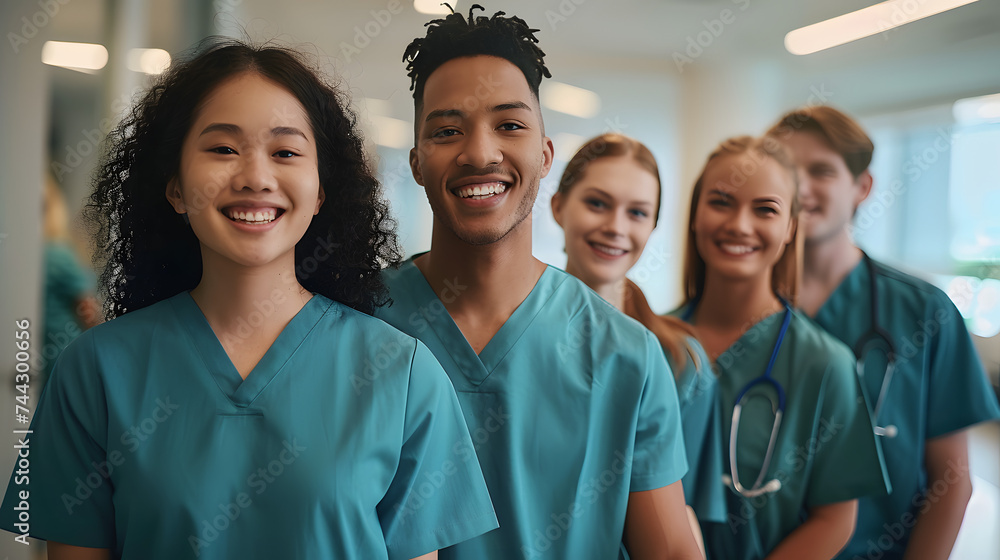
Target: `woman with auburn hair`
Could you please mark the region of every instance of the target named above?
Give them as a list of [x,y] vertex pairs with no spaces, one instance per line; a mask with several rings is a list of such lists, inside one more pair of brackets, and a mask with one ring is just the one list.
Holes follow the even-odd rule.
[[697,521],[725,522],[723,487],[717,482],[722,472],[719,414],[716,396],[717,387],[707,359],[690,326],[677,318],[657,315],[653,312],[640,288],[625,276],[638,260],[658,220],[661,188],[657,164],[651,152],[641,143],[624,135],[608,133],[591,139],[580,148],[567,165],[551,204],[553,215],[564,231],[567,257],[566,271],[580,279],[610,303],[642,324],[656,335],[675,375],[688,468],[682,482],[696,537],[701,535]]
[[30,536],[47,540],[49,559],[124,559],[345,558],[386,559],[437,558],[437,550],[498,527],[466,424],[449,379],[424,345],[369,315],[386,298],[379,272],[382,264],[398,259],[394,235],[378,185],[364,157],[361,138],[341,93],[325,82],[297,52],[277,47],[213,41],[165,73],[111,134],[88,209],[96,231],[108,321],[83,333],[60,355],[32,422],[30,483],[15,469],[0,512],[0,527],[21,533],[23,502],[30,486]]
[[832,559],[848,541],[856,523],[858,497],[886,492],[882,460],[849,350],[793,309],[799,274],[797,177],[791,159],[775,139],[743,136],[725,140],[710,156],[692,191],[684,279],[686,302],[674,313],[693,325],[714,366],[719,385],[728,505],[728,522],[704,527],[709,559]]

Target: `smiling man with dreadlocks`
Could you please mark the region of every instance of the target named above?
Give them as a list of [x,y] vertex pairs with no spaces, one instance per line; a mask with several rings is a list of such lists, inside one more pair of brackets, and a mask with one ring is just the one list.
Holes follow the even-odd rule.
[[394,304],[377,312],[383,319],[423,341],[443,365],[458,392],[475,446],[467,460],[480,460],[501,528],[440,552],[440,558],[509,559],[520,558],[623,559],[623,542],[632,558],[700,558],[688,524],[680,480],[687,469],[673,378],[656,338],[573,277],[531,256],[531,212],[541,179],[550,171],[553,143],[545,136],[537,93],[542,77],[550,77],[532,29],[518,17],[474,17],[475,4],[467,19],[457,13],[429,23],[426,37],[412,41],[405,53],[415,101],[415,146],[409,155],[413,177],[424,188],[434,215],[431,249],[383,275]]

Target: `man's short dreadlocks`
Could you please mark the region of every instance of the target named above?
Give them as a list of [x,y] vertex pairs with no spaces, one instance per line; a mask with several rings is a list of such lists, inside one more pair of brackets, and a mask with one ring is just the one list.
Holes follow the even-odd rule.
[[421,106],[426,79],[440,66],[454,58],[482,55],[494,56],[505,59],[518,67],[524,75],[531,90],[537,99],[540,83],[543,77],[551,78],[551,74],[544,64],[544,52],[539,49],[534,33],[539,30],[529,28],[525,21],[515,16],[507,18],[502,10],[491,17],[473,17],[474,9],[485,10],[481,5],[475,4],[470,8],[467,22],[462,15],[454,12],[442,19],[433,20],[427,23],[428,30],[425,38],[415,38],[404,51],[403,61],[408,63],[407,68],[416,105]]

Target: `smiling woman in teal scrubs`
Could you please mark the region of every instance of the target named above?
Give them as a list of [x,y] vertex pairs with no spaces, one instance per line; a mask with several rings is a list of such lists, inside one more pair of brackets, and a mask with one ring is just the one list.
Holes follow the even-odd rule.
[[497,524],[455,392],[440,366],[422,344],[366,314],[385,299],[378,262],[396,258],[394,238],[350,115],[344,113],[339,96],[289,50],[220,43],[170,70],[114,132],[90,202],[91,217],[97,224],[109,321],[85,333],[61,354],[32,423],[30,480],[13,475],[3,505],[3,528],[16,532],[20,501],[30,502],[30,534],[49,541],[49,558],[231,559],[236,558],[434,558],[437,550],[494,529]]
[[772,138],[737,137],[726,141],[713,152],[696,184],[692,196],[685,276],[686,303],[676,312],[695,326],[700,341],[714,362],[721,403],[729,519],[723,524],[704,524],[708,557],[720,559],[832,559],[849,539],[856,520],[857,497],[886,492],[880,456],[850,350],[789,307],[795,293],[798,250],[795,242],[798,210],[796,179],[790,158]]
[[[639,287],[626,277],[626,273],[636,264],[658,220],[661,192],[658,167],[650,150],[638,141],[620,134],[607,133],[587,141],[568,162],[551,203],[553,217],[564,231],[567,260],[566,271],[579,278],[607,301],[641,323],[656,335],[675,374],[685,446],[689,468],[682,480],[686,502],[697,519],[712,522],[725,522],[724,488],[718,483],[722,474],[721,437],[716,381],[703,350],[687,324],[673,317],[658,316],[652,311]],[[701,534],[695,519],[693,529],[700,540]]]

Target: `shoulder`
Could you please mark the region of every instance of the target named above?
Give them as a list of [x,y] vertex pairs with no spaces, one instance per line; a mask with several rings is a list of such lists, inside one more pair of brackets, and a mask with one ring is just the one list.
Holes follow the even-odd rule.
[[788,332],[793,341],[798,355],[804,358],[809,357],[817,361],[826,361],[834,365],[849,366],[854,360],[853,352],[847,345],[829,333],[803,313],[793,310]]
[[911,310],[914,314],[925,315],[942,309],[951,310],[954,306],[949,297],[941,289],[922,279],[881,263],[876,263],[877,285],[884,286],[889,300]]
[[417,340],[383,320],[317,294],[313,298],[322,298],[319,303],[325,308],[323,317],[320,321],[323,329],[335,330],[341,344],[350,340],[349,347],[363,353],[375,351],[389,344],[400,345],[406,349],[411,357],[417,344]]

